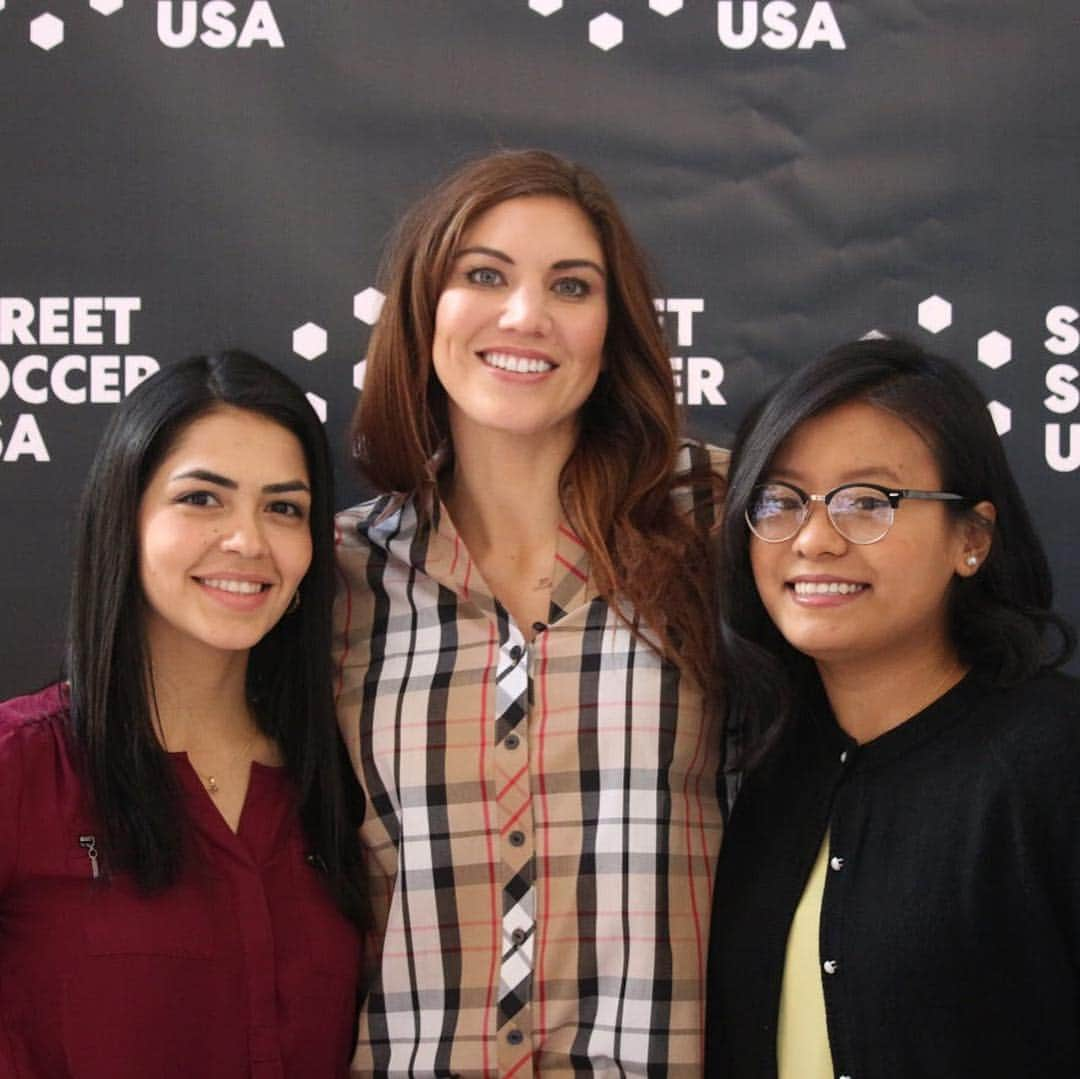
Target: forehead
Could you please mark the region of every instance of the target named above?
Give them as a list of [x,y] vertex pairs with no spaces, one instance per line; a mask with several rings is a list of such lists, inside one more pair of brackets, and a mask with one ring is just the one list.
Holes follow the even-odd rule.
[[925,438],[916,428],[894,413],[861,400],[842,404],[800,423],[781,444],[772,461],[772,471],[796,473],[806,476],[822,476],[822,482],[830,484],[861,478],[871,479],[876,475],[888,475],[911,486],[938,483],[939,470],[936,458]]
[[295,434],[278,422],[260,413],[228,406],[223,406],[202,414],[187,424],[179,433],[166,453],[163,464],[174,467],[189,459],[202,459],[226,462],[234,474],[238,469],[255,470],[259,468],[279,470],[291,469],[295,475],[307,475],[307,470],[303,448]]
[[552,262],[568,258],[589,258],[603,265],[603,251],[601,241],[591,220],[575,202],[558,196],[532,195],[508,199],[489,208],[472,220],[464,229],[459,247],[466,247],[476,244],[495,247],[511,255],[530,256]]

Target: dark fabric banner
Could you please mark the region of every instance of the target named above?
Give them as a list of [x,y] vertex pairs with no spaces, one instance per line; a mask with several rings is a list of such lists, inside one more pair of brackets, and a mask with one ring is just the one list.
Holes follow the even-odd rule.
[[589,164],[609,182],[654,261],[662,294],[656,296],[692,431],[725,443],[752,400],[779,376],[838,342],[875,331],[906,336],[957,359],[979,380],[1052,557],[1060,606],[1076,623],[1080,608],[1075,532],[1080,521],[1080,62],[1080,20],[1073,0],[991,5],[980,0],[740,1],[670,0],[0,0],[0,139],[3,167],[0,279],[0,586],[3,602],[2,697],[45,683],[59,672],[72,530],[81,480],[111,407],[157,367],[194,352],[244,346],[280,366],[309,390],[342,460],[339,503],[355,499],[344,434],[379,305],[375,274],[384,239],[407,204],[459,161],[497,147],[543,146]]

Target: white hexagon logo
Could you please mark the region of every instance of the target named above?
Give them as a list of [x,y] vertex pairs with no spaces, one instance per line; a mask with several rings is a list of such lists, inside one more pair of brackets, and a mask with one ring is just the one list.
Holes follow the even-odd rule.
[[94,10],[105,16],[109,16],[120,10],[124,5],[124,0],[89,0],[89,6]]
[[990,402],[987,407],[998,435],[1002,436],[1006,434],[1011,430],[1012,420],[1011,408],[995,400]]
[[324,354],[327,349],[327,333],[323,328],[310,321],[293,331],[292,344],[294,352],[306,360],[311,361]]
[[379,319],[385,298],[384,293],[373,287],[369,287],[354,296],[353,311],[355,318],[369,325],[374,325]]
[[997,369],[1012,361],[1012,343],[1009,337],[997,331],[992,331],[979,339],[977,345],[977,354],[979,362],[992,369]]
[[623,25],[622,20],[608,13],[604,13],[590,20],[589,24],[588,35],[590,43],[603,51],[607,51],[621,44],[623,40]]
[[365,358],[353,366],[353,385],[356,390],[361,391],[364,385],[367,362]]
[[933,333],[939,333],[952,324],[952,306],[950,302],[939,296],[935,295],[922,301],[918,306],[918,323],[925,329]]
[[326,424],[327,414],[327,404],[325,399],[319,395],[311,392],[306,392],[304,395],[322,423]]
[[30,39],[33,44],[47,52],[63,42],[64,38],[64,22],[48,12],[37,17],[30,22]]
[[682,9],[684,5],[682,0],[649,0],[649,5],[650,9],[666,17]]
[[562,9],[563,5],[563,0],[529,0],[528,6],[533,11],[543,16],[548,16]]

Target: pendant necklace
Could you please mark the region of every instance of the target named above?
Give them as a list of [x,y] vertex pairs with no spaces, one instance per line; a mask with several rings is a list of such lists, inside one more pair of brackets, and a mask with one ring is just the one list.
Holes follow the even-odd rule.
[[[198,774],[209,794],[215,798],[220,792],[221,788],[216,774],[204,774],[197,770]],[[249,751],[260,733],[258,727],[237,753],[232,756],[227,763],[229,769]],[[217,774],[221,774],[220,769]]]

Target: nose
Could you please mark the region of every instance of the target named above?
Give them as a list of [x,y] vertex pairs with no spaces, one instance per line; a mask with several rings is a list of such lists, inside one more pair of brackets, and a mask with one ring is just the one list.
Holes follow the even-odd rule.
[[550,317],[547,305],[547,295],[544,289],[530,283],[523,283],[508,293],[499,320],[500,328],[526,334],[544,334],[550,327]]
[[246,558],[257,558],[266,553],[267,546],[263,529],[263,521],[260,513],[253,511],[237,511],[231,518],[225,527],[221,542],[222,550],[232,552]]
[[825,505],[820,502],[810,502],[808,515],[800,530],[793,539],[793,550],[800,556],[811,559],[840,555],[846,551],[848,542],[836,529],[829,518]]

